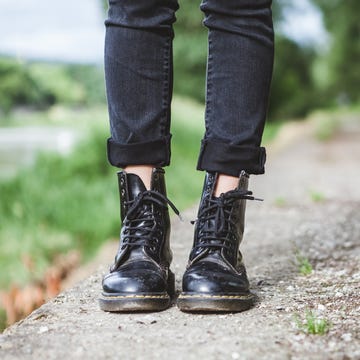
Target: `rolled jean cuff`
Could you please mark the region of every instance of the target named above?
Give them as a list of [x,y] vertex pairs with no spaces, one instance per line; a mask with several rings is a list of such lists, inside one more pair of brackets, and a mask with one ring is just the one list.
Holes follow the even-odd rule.
[[169,166],[170,160],[170,147],[171,135],[168,135],[153,141],[137,143],[121,144],[110,138],[107,140],[107,153],[110,164],[117,167],[124,167],[128,165],[153,165],[159,167]]
[[250,174],[263,174],[265,171],[264,165],[266,160],[266,152],[264,147],[257,147],[245,145],[231,145],[206,139],[202,141],[201,146],[200,154],[197,167],[198,170],[205,170],[211,172],[217,172],[238,177],[241,171],[243,170]]

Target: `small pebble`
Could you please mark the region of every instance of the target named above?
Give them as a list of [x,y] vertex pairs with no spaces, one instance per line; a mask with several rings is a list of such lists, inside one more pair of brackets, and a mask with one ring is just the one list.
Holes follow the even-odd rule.
[[49,330],[50,329],[46,326],[41,326],[38,331],[38,334],[42,334],[48,332]]
[[341,337],[342,340],[346,342],[350,342],[352,339],[352,334],[350,333],[344,333]]
[[7,350],[12,348],[13,346],[11,342],[0,342],[0,349],[3,350]]

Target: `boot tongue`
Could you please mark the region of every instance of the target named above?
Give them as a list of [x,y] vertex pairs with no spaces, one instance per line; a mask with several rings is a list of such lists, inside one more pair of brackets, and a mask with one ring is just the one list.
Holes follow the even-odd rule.
[[[127,173],[126,176],[128,201],[134,200],[139,194],[144,192],[147,190],[143,182],[139,176],[135,174],[131,173]],[[126,251],[126,258],[122,260],[124,264],[140,258],[142,259],[144,255],[143,250],[143,245],[138,245],[140,246],[135,246],[131,247],[131,251]],[[137,221],[137,225],[140,226],[143,224],[138,222]],[[134,235],[138,233],[135,231]]]
[[141,193],[146,191],[146,188],[143,182],[140,178],[140,177],[135,174],[127,174],[127,182],[128,198],[129,200],[133,200]]

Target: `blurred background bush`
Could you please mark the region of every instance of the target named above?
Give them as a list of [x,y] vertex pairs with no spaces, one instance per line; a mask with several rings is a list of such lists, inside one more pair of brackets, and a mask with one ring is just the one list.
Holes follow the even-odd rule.
[[[0,139],[10,141],[0,145],[0,260],[1,268],[0,289],[4,294],[33,282],[40,282],[58,254],[77,249],[83,261],[89,260],[104,242],[117,236],[119,223],[115,170],[107,164],[105,144],[108,133],[107,116],[102,64],[36,60],[4,53],[0,58]],[[268,122],[263,141],[268,142],[285,121],[304,118],[311,112],[320,108],[331,112],[340,107],[346,107],[358,111],[360,98],[359,86],[360,82],[360,24],[358,20],[360,5],[359,0],[313,0],[306,6],[323,17],[325,29],[323,39],[303,40],[300,34],[307,25],[295,29],[298,38],[289,35],[286,28],[294,16],[301,19],[301,9],[295,1],[281,0],[275,2],[273,8],[276,31],[276,55]],[[200,141],[203,131],[203,113],[207,44],[207,30],[201,25],[202,19],[198,1],[181,0],[175,28],[174,57],[175,76],[172,131],[175,135],[173,139],[173,162],[177,165],[168,169],[168,191],[173,201],[182,209],[196,203],[202,180],[202,174],[194,171]],[[58,151],[43,151],[36,155],[38,146],[30,167],[21,162],[25,152],[31,151],[21,139],[18,152],[6,134],[21,134],[25,138],[34,129],[71,129],[77,137],[71,152],[64,154]],[[5,170],[5,163],[11,163],[17,170],[10,176]],[[106,2],[98,0],[100,15],[105,17]],[[189,181],[188,172],[194,174]],[[3,312],[3,327],[6,320]]]

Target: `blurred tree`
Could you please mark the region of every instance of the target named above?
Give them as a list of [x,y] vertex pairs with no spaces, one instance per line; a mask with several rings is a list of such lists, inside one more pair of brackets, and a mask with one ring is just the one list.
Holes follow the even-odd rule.
[[269,111],[269,120],[285,120],[289,118],[297,118],[304,117],[311,109],[324,103],[320,96],[314,97],[315,86],[312,74],[312,68],[316,57],[316,53],[313,48],[300,45],[293,40],[289,39],[285,34],[281,32],[281,24],[285,17],[285,12],[294,6],[293,0],[279,0],[273,2],[272,8],[275,30],[275,55],[274,70],[271,88]]
[[21,105],[30,105],[38,107],[49,105],[55,101],[52,95],[43,91],[41,87],[33,78],[29,73],[28,67],[21,63],[10,58],[0,58],[0,110],[7,114],[14,106]]
[[325,60],[328,66],[330,79],[329,80],[330,94],[339,100],[350,102],[360,101],[360,93],[359,89],[360,79],[360,22],[359,18],[360,10],[360,0],[313,0],[313,2],[323,12],[325,24],[332,37],[332,42],[330,50]]
[[[315,53],[312,49],[300,46],[293,41],[283,36],[276,36],[274,72],[271,89],[269,113],[270,120],[280,119],[284,120],[288,118],[297,117],[303,117],[312,108],[316,105],[314,102],[314,85],[311,70],[312,64],[315,57]],[[319,101],[318,96],[315,101]]]
[[100,67],[91,65],[71,64],[61,64],[37,62],[30,62],[24,63],[12,58],[0,58],[0,112],[7,113],[17,106],[25,106],[38,109],[45,109],[54,104],[60,104],[72,106],[81,106],[105,103],[105,97],[103,71]]
[[107,11],[108,5],[108,0],[101,0],[102,6],[102,8],[105,10],[103,11]]

